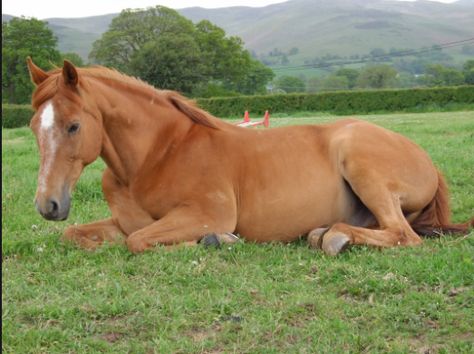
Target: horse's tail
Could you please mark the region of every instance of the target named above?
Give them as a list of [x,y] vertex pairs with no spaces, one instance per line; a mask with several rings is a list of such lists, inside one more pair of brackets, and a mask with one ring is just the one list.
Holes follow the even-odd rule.
[[448,187],[442,174],[438,170],[438,187],[435,195],[431,202],[425,207],[421,213],[411,224],[411,225],[415,232],[422,236],[440,236],[445,233],[463,235],[468,233],[470,228],[474,226],[474,216],[470,221],[460,224],[451,224],[450,213]]

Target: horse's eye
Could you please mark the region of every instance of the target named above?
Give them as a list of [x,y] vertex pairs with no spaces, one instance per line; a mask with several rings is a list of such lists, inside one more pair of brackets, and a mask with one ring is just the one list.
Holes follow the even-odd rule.
[[79,129],[80,128],[80,124],[78,123],[74,123],[70,125],[67,130],[70,135],[71,133],[71,135],[76,133]]

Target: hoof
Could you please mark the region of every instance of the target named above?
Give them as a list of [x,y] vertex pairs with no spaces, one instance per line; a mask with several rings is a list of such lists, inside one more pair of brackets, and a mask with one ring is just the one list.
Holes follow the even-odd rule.
[[327,234],[323,239],[322,244],[322,248],[327,255],[335,256],[343,251],[349,247],[350,243],[350,239],[347,235],[343,233],[338,232],[333,234]]
[[239,237],[231,233],[221,233],[219,234],[213,233],[203,236],[203,238],[198,242],[201,244],[206,247],[215,247],[220,248],[222,244],[231,244],[236,242],[239,241]]
[[137,237],[133,237],[132,235],[126,239],[126,244],[129,251],[135,254],[141,253],[150,248],[151,247],[144,239]]
[[223,233],[219,234],[216,234],[221,244],[222,243],[230,244],[238,242],[240,239],[240,238],[232,233]]
[[209,247],[213,247],[220,248],[221,246],[221,242],[220,242],[218,237],[217,234],[213,233],[212,234],[208,234],[203,237],[199,242],[202,245],[207,248]]
[[330,229],[328,228],[319,228],[312,230],[308,235],[308,236],[307,240],[310,248],[317,249],[321,249],[322,245],[322,242],[324,234]]

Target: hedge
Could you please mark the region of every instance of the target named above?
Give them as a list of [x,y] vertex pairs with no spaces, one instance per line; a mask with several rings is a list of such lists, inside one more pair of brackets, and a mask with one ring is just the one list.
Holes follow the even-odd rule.
[[272,113],[292,113],[304,111],[325,112],[337,114],[359,114],[377,112],[388,112],[412,110],[421,110],[433,107],[441,108],[451,104],[474,104],[474,86],[459,86],[457,87],[423,88],[390,90],[350,91],[329,92],[314,94],[293,94],[231,97],[221,98],[198,99],[199,105],[204,109],[219,117],[241,116],[246,110],[262,116],[266,110]]
[[20,127],[28,125],[34,113],[33,108],[29,105],[5,104],[2,104],[2,128],[13,128]]
[[[435,108],[441,109],[452,104],[474,104],[474,86],[459,86],[457,87],[423,88],[390,90],[350,91],[331,92],[312,94],[289,94],[250,96],[224,97],[219,98],[197,99],[197,103],[204,109],[219,117],[232,117],[242,116],[246,109],[256,115],[263,115],[266,110],[272,113],[292,113],[304,111],[323,112],[338,114],[360,114],[377,112],[418,111]],[[33,114],[33,111],[29,105],[18,105],[2,104],[2,128],[13,128],[27,125]]]

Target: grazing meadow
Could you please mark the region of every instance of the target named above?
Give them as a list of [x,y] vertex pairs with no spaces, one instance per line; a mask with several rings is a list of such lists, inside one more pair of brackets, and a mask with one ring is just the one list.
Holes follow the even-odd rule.
[[[289,244],[255,244],[243,242],[221,248],[181,247],[171,250],[160,247],[140,255],[132,255],[123,245],[107,245],[92,253],[58,241],[63,229],[71,223],[84,223],[107,217],[109,212],[101,191],[101,172],[105,166],[100,160],[86,168],[73,194],[71,214],[66,222],[49,222],[42,219],[33,205],[39,161],[35,140],[28,128],[2,129],[2,352],[7,353],[361,353],[369,352],[412,353],[466,353],[474,351],[474,234],[427,239],[421,246],[410,248],[379,249],[357,246],[334,258],[308,248],[304,240]],[[474,111],[368,115],[359,117],[403,134],[420,145],[427,151],[448,181],[454,223],[465,221],[474,216]],[[271,126],[330,122],[342,117],[312,114],[270,118]]]

